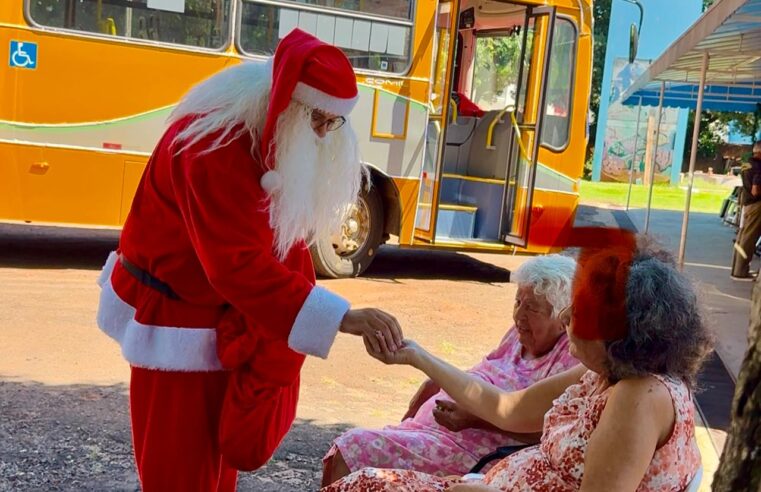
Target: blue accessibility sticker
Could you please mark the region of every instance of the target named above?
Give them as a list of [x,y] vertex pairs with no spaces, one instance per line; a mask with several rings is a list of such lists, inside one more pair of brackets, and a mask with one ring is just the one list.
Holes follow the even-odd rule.
[[19,68],[35,69],[37,66],[37,43],[11,40],[10,45],[9,63],[10,67]]

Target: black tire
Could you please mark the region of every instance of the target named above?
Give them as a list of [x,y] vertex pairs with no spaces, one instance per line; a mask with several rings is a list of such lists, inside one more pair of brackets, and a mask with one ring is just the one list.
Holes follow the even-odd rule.
[[[310,249],[316,273],[321,276],[329,278],[347,278],[359,276],[369,267],[383,241],[384,219],[383,203],[379,192],[374,186],[367,190],[363,190],[359,196],[357,208],[352,218],[356,221],[365,216],[369,219],[367,224],[359,223],[359,228],[368,227],[363,231],[361,244],[357,244],[356,250],[340,252],[341,246],[335,243],[339,238],[326,235],[317,241]],[[362,207],[366,207],[364,213]]]

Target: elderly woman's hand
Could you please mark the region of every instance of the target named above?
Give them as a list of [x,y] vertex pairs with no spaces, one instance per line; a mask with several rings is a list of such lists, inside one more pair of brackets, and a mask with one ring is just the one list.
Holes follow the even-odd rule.
[[478,418],[463,410],[456,402],[445,400],[436,400],[436,406],[432,412],[434,418],[438,424],[454,432],[458,432],[470,428],[476,427],[479,422]]
[[386,364],[393,365],[408,365],[416,367],[421,358],[428,353],[414,341],[407,339],[403,340],[401,346],[395,351],[384,351],[376,350],[372,340],[367,339],[373,335],[365,335],[363,338],[368,354]]

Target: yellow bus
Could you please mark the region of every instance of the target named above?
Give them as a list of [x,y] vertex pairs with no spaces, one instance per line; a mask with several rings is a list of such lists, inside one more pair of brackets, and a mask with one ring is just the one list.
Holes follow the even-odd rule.
[[284,35],[296,26],[342,48],[355,66],[361,97],[351,121],[360,139],[363,162],[371,170],[372,186],[364,193],[340,231],[320,239],[312,251],[318,273],[335,277],[358,275],[367,268],[379,246],[394,236],[400,246],[500,252],[547,252],[557,246],[574,220],[587,138],[587,118],[592,62],[592,0],[43,0],[5,0],[0,3],[0,43],[7,51],[0,73],[0,221],[90,227],[118,227],[125,221],[139,178],[175,104],[188,88],[212,73],[245,59],[264,61]]

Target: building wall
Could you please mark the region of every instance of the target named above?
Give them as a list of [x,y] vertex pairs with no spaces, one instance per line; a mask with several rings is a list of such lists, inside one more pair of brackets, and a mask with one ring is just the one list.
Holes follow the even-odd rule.
[[[600,108],[593,160],[592,180],[627,181],[629,169],[634,161],[635,178],[640,178],[643,170],[649,130],[653,143],[657,117],[657,108],[622,107],[620,97],[654,59],[662,53],[701,15],[702,0],[640,0],[645,9],[637,60],[632,64],[628,63],[630,24],[638,22],[639,12],[636,6],[621,0],[612,0],[612,7],[601,96]],[[664,109],[656,157],[657,181],[678,184],[684,150],[688,110]],[[641,122],[637,128],[638,113]]]

